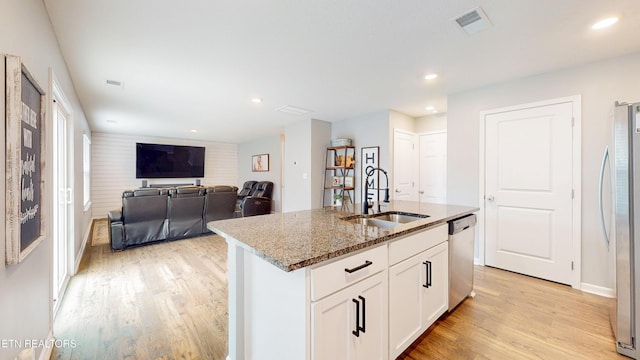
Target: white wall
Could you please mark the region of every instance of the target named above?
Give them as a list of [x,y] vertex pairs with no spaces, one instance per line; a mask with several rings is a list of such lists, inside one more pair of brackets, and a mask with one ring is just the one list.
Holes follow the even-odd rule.
[[[284,176],[283,183],[283,202],[282,211],[287,212],[310,209],[311,207],[311,197],[309,196],[311,189],[309,174],[311,170],[311,149],[309,145],[311,133],[311,124],[310,120],[299,121],[285,127],[285,138],[283,170]],[[306,173],[306,179],[303,177]]]
[[[393,110],[388,110],[389,114],[389,120],[391,132],[392,133],[394,129],[398,129],[410,132],[416,132],[415,128],[416,124],[415,118],[400,112]],[[391,142],[393,138],[393,134],[390,135]]]
[[[0,0],[0,52],[20,56],[32,74],[43,89],[48,89],[48,69],[52,68],[72,107],[74,124],[74,138],[73,161],[77,164],[74,178],[75,192],[75,243],[73,247],[77,252],[89,227],[90,214],[83,212],[82,195],[82,176],[81,172],[82,154],[81,133],[90,131],[59,48],[42,0]],[[46,238],[21,264],[9,266],[4,265],[5,252],[4,241],[0,247],[0,309],[0,339],[22,341],[29,339],[45,341],[52,328],[51,299],[51,255],[52,231],[50,220],[45,230]],[[44,124],[48,133],[45,181],[47,186],[51,186],[51,165],[52,161],[51,132],[51,123]],[[14,346],[0,346],[0,359],[14,359],[21,350]],[[0,113],[5,114],[4,62],[2,62],[0,73]],[[52,218],[52,190],[43,193],[49,206],[44,210],[48,219]],[[5,234],[5,203],[3,199],[0,203],[0,232]],[[4,125],[0,131],[0,148],[5,149]],[[5,180],[3,175],[0,179],[0,188],[5,192]],[[39,357],[45,349],[37,347],[35,356]],[[4,155],[0,159],[0,167],[4,168]]]
[[[249,180],[262,181],[270,181],[274,183],[273,196],[273,212],[282,212],[281,196],[282,174],[282,148],[281,143],[282,139],[281,135],[274,135],[238,145],[238,166],[238,180],[237,185],[240,189],[244,182]],[[252,172],[252,155],[257,155],[260,154],[269,154],[269,172]]]
[[549,99],[564,97],[578,94],[582,95],[582,201],[582,283],[610,289],[614,287],[611,258],[608,253],[601,234],[598,207],[598,178],[602,151],[611,138],[611,111],[615,100],[631,102],[640,100],[640,93],[637,81],[640,77],[640,53],[549,73],[448,96],[448,160],[447,191],[448,201],[455,204],[478,205],[478,180],[479,168],[478,155],[479,133],[478,124],[480,111]]
[[285,126],[284,166],[283,212],[287,212],[317,208],[322,206],[322,188],[324,153],[328,145],[331,124],[320,120],[308,119]]
[[[235,186],[238,182],[238,144],[218,143],[194,140],[164,138],[93,132],[92,137],[92,149],[91,194],[93,205],[93,218],[105,218],[109,210],[120,209],[122,205],[121,197],[124,190],[133,189],[141,187],[141,179],[136,179],[136,142],[156,143],[178,145],[201,146],[205,147],[205,176],[201,181],[202,185],[230,185]],[[196,179],[149,179],[149,184],[169,184],[194,183]]]
[[[331,130],[331,123],[324,121],[312,119],[311,124],[311,162],[313,165],[311,169],[311,208],[321,208],[323,204],[323,198],[327,192],[324,191],[324,185],[326,148],[330,146]],[[328,201],[326,205],[331,204]]]
[[428,115],[416,118],[415,129],[415,133],[421,133],[433,131],[441,131],[447,129],[447,113],[438,113],[436,114]]
[[386,170],[391,170],[389,166],[391,164],[389,156],[390,152],[389,130],[390,126],[389,115],[389,110],[384,110],[354,118],[337,121],[332,123],[331,134],[331,139],[338,138],[349,138],[353,140],[353,144],[356,148],[356,164],[355,177],[356,181],[355,198],[355,203],[360,203],[361,199],[362,185],[363,181],[360,169],[361,153],[361,147],[380,146],[380,167]]

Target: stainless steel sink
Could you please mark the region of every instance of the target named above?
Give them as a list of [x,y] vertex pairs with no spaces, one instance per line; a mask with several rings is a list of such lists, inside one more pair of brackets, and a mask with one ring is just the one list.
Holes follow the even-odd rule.
[[358,224],[383,228],[389,228],[397,226],[426,218],[429,216],[426,215],[393,211],[383,213],[363,215],[356,215],[343,218],[343,220],[356,224]]
[[355,224],[359,224],[367,226],[371,226],[383,228],[389,228],[394,227],[399,225],[399,223],[390,221],[382,220],[375,218],[356,217],[351,219],[347,220],[348,221]]
[[409,213],[390,212],[375,214],[370,214],[371,218],[376,219],[394,222],[404,224],[402,223],[407,223],[423,219],[429,216],[426,215],[416,214]]

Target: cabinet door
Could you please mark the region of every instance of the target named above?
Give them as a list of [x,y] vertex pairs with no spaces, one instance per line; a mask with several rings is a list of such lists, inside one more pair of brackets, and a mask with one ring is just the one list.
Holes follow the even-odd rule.
[[426,283],[426,273],[427,267],[424,263],[427,259],[425,251],[391,267],[389,271],[389,341],[390,359],[394,359],[404,351],[424,330],[423,324],[425,317],[425,296],[427,288],[423,287]]
[[448,241],[425,251],[426,261],[430,262],[429,287],[425,288],[424,302],[425,309],[423,313],[423,325],[425,330],[437,320],[448,308]]
[[335,294],[313,303],[311,307],[312,317],[311,325],[312,349],[312,359],[320,360],[325,359],[387,359],[388,350],[387,333],[388,335],[387,272],[383,271],[349,287]]
[[448,242],[445,241],[439,245],[435,246],[391,267],[389,271],[389,342],[390,358],[394,359],[399,355],[447,310],[448,306]]

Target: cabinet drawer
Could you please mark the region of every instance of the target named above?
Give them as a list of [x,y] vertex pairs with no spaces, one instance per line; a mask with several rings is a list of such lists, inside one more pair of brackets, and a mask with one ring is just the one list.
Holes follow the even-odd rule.
[[311,276],[311,300],[315,301],[324,297],[369,276],[379,272],[387,268],[387,258],[388,254],[386,244],[385,244],[329,263],[310,270]]
[[442,242],[448,240],[448,229],[447,224],[442,224],[440,226],[409,235],[401,239],[391,242],[389,246],[389,264],[392,265],[413,256]]

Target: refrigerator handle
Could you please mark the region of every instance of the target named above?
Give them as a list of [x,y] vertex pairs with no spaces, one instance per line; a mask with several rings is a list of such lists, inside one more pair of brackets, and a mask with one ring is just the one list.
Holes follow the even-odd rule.
[[603,205],[603,184],[606,164],[609,157],[609,148],[610,147],[606,146],[603,156],[601,166],[599,180],[599,207],[601,222],[601,226],[607,248],[609,251],[610,243],[609,234],[606,228]]

